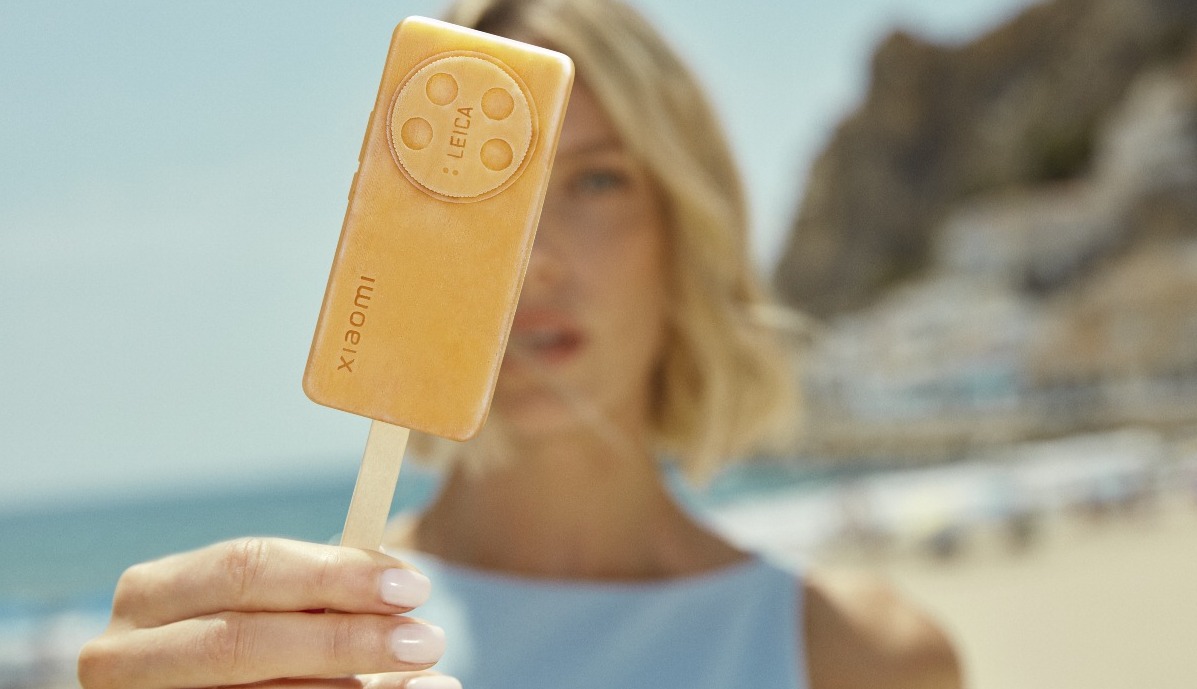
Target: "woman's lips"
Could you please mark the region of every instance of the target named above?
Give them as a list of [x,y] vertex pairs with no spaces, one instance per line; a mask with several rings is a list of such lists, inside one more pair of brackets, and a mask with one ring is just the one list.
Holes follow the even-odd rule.
[[528,360],[543,364],[559,364],[572,358],[581,350],[585,340],[582,330],[567,315],[551,311],[533,311],[529,312],[517,312],[508,341],[506,358],[512,361]]

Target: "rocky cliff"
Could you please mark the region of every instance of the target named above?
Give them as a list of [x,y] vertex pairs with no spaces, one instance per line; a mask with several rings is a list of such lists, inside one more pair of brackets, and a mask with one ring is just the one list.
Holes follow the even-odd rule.
[[[775,279],[778,291],[791,305],[825,318],[875,303],[890,287],[927,272],[936,258],[931,248],[939,228],[961,204],[1006,191],[1032,188],[1088,175],[1093,168],[1098,135],[1137,77],[1154,69],[1193,60],[1192,78],[1197,76],[1197,0],[1056,0],[1032,7],[1006,25],[960,47],[935,45],[901,32],[888,37],[874,55],[870,88],[862,107],[842,123],[815,165]],[[1197,224],[1176,214],[1197,213],[1183,197],[1159,200],[1142,199],[1122,228],[1131,228],[1135,237],[1161,232],[1196,232]],[[1026,289],[1043,291],[1057,288],[1063,279],[1080,278],[1092,256],[1127,245],[1125,230],[1120,239],[1105,237],[1097,249],[1074,252],[1079,262],[1061,274],[1024,275]]]

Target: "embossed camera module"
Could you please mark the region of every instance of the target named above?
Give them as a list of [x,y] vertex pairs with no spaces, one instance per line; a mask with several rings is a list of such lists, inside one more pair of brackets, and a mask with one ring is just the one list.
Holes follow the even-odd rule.
[[400,168],[408,179],[435,198],[457,202],[469,202],[487,198],[501,191],[518,178],[536,141],[536,118],[533,103],[515,73],[492,57],[478,53],[454,52],[435,56],[418,65],[402,82],[391,104],[388,129],[391,149]]

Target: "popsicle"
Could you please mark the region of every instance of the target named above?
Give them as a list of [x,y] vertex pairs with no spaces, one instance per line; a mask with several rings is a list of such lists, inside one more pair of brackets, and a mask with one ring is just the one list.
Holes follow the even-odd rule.
[[573,78],[572,61],[560,53],[421,17],[408,17],[395,30],[349,195],[349,202],[303,380],[304,391],[314,402],[373,419],[341,543],[372,550],[381,544],[409,428],[461,441],[473,437],[485,422],[535,234]]

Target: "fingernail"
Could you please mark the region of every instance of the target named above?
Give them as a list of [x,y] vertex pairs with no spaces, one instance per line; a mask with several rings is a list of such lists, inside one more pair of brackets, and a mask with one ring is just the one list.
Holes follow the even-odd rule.
[[462,689],[462,684],[455,677],[440,675],[430,675],[411,678],[405,685],[405,689]]
[[414,622],[400,625],[391,633],[390,642],[392,651],[396,659],[402,662],[422,665],[436,662],[442,655],[445,649],[445,640],[444,631],[439,627],[432,625]]
[[428,598],[431,586],[428,578],[422,574],[413,570],[398,568],[384,570],[381,576],[379,586],[381,598],[389,604],[401,607],[414,608],[424,603]]

